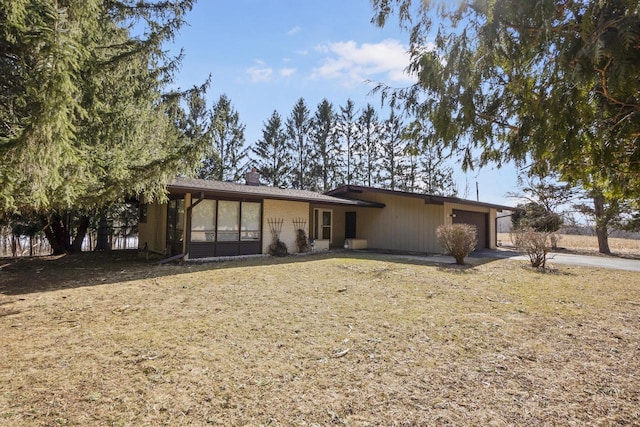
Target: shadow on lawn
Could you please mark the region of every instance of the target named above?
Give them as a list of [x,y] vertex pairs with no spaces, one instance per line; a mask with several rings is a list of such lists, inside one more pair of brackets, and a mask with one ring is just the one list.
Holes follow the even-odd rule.
[[[0,294],[17,296],[26,294],[117,283],[228,268],[244,268],[256,266],[294,264],[334,258],[375,260],[393,263],[430,266],[453,272],[471,272],[474,267],[500,259],[480,254],[467,258],[467,264],[463,266],[438,262],[438,257],[429,257],[424,254],[368,251],[337,251],[289,256],[280,258],[268,257],[260,257],[208,262],[184,262],[177,264],[158,265],[158,259],[147,260],[139,256],[138,250],[117,250],[106,252],[87,252],[66,255],[23,258],[4,258],[0,263]],[[443,261],[448,258],[440,257]]]

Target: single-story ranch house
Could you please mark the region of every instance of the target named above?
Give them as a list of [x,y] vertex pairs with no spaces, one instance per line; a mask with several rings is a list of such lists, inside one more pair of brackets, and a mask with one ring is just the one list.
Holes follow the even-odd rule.
[[309,191],[261,186],[256,172],[249,172],[246,184],[195,179],[177,178],[167,185],[169,201],[164,204],[153,203],[141,205],[139,232],[139,245],[150,251],[170,256],[183,255],[185,259],[190,259],[257,254],[266,254],[275,234],[285,243],[290,253],[298,252],[296,237],[298,229],[304,229],[315,251],[333,248],[372,249],[434,253],[442,252],[436,236],[436,229],[440,224],[465,223],[476,225],[478,248],[496,248],[496,212],[514,208],[450,197],[446,197],[350,185],[345,185],[323,194]]

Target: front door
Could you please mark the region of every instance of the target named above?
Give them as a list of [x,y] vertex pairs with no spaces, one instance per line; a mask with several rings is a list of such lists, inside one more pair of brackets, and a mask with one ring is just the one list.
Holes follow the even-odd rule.
[[356,238],[356,212],[345,212],[345,239]]

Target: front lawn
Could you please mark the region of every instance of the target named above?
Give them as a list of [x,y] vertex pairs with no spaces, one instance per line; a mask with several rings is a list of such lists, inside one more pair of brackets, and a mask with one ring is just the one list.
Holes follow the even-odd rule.
[[640,273],[565,266],[544,274],[531,269],[523,262],[500,260],[465,268],[436,266],[385,255],[341,254],[160,267],[125,256],[92,254],[18,261],[0,271],[0,425],[353,425],[629,425],[639,423],[640,409]]

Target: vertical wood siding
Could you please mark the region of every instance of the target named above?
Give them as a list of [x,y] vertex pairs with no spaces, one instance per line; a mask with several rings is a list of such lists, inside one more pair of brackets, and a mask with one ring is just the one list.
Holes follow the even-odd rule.
[[436,236],[436,228],[444,222],[444,208],[440,205],[427,205],[421,199],[378,193],[365,193],[358,195],[360,199],[386,204],[385,208],[357,208],[357,238],[367,239],[369,248],[430,253],[440,253],[441,249]]
[[166,245],[166,223],[167,205],[165,204],[152,203],[147,206],[147,223],[139,223],[139,247],[142,248],[146,242],[149,251],[164,254]]

